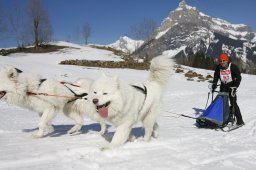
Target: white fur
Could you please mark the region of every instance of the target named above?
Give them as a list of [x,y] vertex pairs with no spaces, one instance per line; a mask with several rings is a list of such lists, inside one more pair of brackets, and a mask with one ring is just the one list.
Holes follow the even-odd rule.
[[[72,119],[75,120],[76,124],[69,132],[70,133],[76,132],[80,130],[83,122],[83,118],[81,114],[83,112],[93,115],[94,112],[89,108],[96,108],[93,106],[91,106],[90,102],[80,99],[74,102],[66,103],[71,100],[70,98],[53,96],[35,95],[28,95],[27,92],[40,93],[44,93],[56,95],[61,96],[75,96],[67,87],[56,80],[52,79],[46,79],[44,82],[40,83],[41,78],[37,75],[29,73],[18,73],[16,69],[12,67],[6,67],[0,70],[0,92],[6,92],[5,96],[3,96],[0,100],[3,100],[7,102],[39,113],[40,118],[38,126],[39,126],[39,129],[33,136],[37,138],[42,137],[47,134],[53,132],[52,120],[56,117],[57,113],[64,110],[65,114]],[[83,80],[80,91],[84,90],[87,92],[90,87],[91,82]],[[84,103],[82,107],[77,106],[77,103],[83,103]],[[87,112],[86,109],[90,110]],[[102,131],[105,127],[103,126]]]
[[68,132],[70,134],[77,132],[80,130],[84,122],[83,115],[85,115],[89,117],[91,119],[95,121],[100,123],[101,127],[100,134],[102,135],[105,133],[106,129],[106,127],[105,120],[98,115],[100,114],[97,113],[95,105],[93,104],[91,100],[89,100],[90,91],[90,87],[92,83],[92,80],[86,79],[80,79],[75,82],[76,83],[74,84],[79,86],[79,88],[69,87],[77,94],[87,93],[89,95],[87,96],[86,96],[81,99],[77,99],[76,101],[69,103],[66,104],[63,111],[65,115],[69,117],[74,120],[75,120],[76,124],[75,126],[71,128]]
[[106,120],[113,124],[116,128],[116,131],[114,135],[110,144],[103,148],[104,149],[117,147],[125,143],[129,137],[133,125],[138,121],[142,121],[145,131],[144,140],[149,141],[152,135],[157,138],[158,134],[158,125],[156,120],[161,110],[162,102],[162,97],[165,85],[166,85],[171,74],[172,66],[173,64],[170,59],[165,58],[161,57],[157,57],[151,61],[150,70],[150,75],[147,81],[143,83],[147,90],[147,95],[143,94],[143,92],[129,85],[122,82],[116,77],[110,77],[103,74],[98,80],[96,80],[92,87],[94,103],[98,106],[103,105],[108,102],[111,102],[108,106],[108,116]]

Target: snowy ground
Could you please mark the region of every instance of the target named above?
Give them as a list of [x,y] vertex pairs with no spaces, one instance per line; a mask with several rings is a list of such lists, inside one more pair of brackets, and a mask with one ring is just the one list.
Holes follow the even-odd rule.
[[[242,169],[251,170],[256,169],[256,111],[255,107],[256,99],[256,76],[248,75],[243,75],[243,79],[238,92],[238,102],[246,125],[234,131],[227,133],[220,131],[205,129],[199,129],[194,126],[195,120],[183,117],[179,117],[172,113],[185,114],[191,116],[196,116],[194,113],[204,109],[209,91],[207,82],[187,81],[183,74],[179,73],[175,73],[172,77],[164,98],[165,106],[163,111],[159,117],[160,135],[158,139],[152,139],[149,143],[142,141],[143,131],[140,124],[134,127],[133,132],[139,138],[134,142],[128,142],[123,146],[119,148],[102,152],[98,149],[109,141],[102,137],[97,133],[101,127],[96,123],[86,118],[86,122],[81,131],[81,133],[73,136],[66,134],[67,130],[72,127],[73,122],[60,113],[54,121],[55,132],[46,137],[39,139],[32,139],[31,134],[37,129],[38,115],[35,113],[15,106],[0,102],[0,170],[25,170],[29,169],[38,170],[68,170],[72,169],[113,170],[125,170],[138,169],[142,170],[189,169],[206,169],[211,170],[220,169],[231,170]],[[84,77],[95,79],[99,77],[102,72],[111,75],[117,75],[122,79],[128,83],[140,82],[148,77],[148,72],[128,69],[114,69],[90,68],[73,66],[57,65],[62,60],[67,59],[120,60],[118,56],[113,55],[111,52],[84,47],[74,46],[78,48],[69,49],[65,49],[60,52],[45,54],[17,54],[6,57],[0,56],[0,67],[7,64],[17,67],[22,70],[34,72],[46,77],[54,77],[60,80],[64,80],[73,81],[78,78]],[[115,129],[109,124],[108,134],[105,137],[111,137]],[[211,74],[214,72],[203,70],[193,69],[204,75]]]

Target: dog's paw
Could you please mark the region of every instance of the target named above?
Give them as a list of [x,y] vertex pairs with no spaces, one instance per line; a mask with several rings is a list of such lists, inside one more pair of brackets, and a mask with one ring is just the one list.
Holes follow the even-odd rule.
[[153,136],[154,138],[158,138],[159,136],[159,132],[157,131],[153,131],[152,137]]
[[145,142],[149,142],[151,139],[151,137],[147,137],[145,135],[143,139]]
[[36,139],[41,138],[44,136],[42,134],[34,133],[33,135],[32,133],[32,138]]
[[102,131],[99,131],[99,133],[101,136],[105,136],[104,135],[106,132],[106,130]]
[[102,147],[98,149],[100,149],[100,151],[104,151],[108,148]]
[[42,138],[44,135],[44,131],[41,129],[39,129],[36,133],[32,134],[32,137],[35,138]]
[[80,125],[76,125],[70,129],[67,133],[69,134],[73,134],[78,133],[81,128],[81,126]]
[[136,140],[136,136],[132,135],[130,135],[128,139],[128,141],[133,142]]
[[108,144],[109,145],[106,145],[100,148],[100,151],[104,151],[109,150],[115,148],[115,147]]
[[74,129],[70,129],[67,133],[71,135],[71,134],[75,134],[77,131],[78,133],[78,131]]
[[54,132],[54,127],[51,125],[49,125],[47,129],[48,134]]
[[101,151],[105,151],[111,149],[110,147],[106,146],[105,147],[101,147],[100,150]]

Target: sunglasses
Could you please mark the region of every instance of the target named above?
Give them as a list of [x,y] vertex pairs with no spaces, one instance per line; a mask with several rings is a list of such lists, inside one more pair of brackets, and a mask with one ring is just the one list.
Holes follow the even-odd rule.
[[219,60],[220,63],[227,62],[227,60]]

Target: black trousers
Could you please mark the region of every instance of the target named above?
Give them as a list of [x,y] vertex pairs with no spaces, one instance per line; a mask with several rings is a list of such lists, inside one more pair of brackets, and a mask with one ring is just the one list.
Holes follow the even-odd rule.
[[240,109],[237,103],[237,98],[236,94],[233,96],[232,97],[230,92],[229,94],[229,98],[231,106],[234,107],[234,113],[237,120],[237,124],[244,124],[240,110]]
[[234,109],[234,113],[237,120],[237,124],[244,124],[243,119],[241,114],[240,109],[237,103],[237,96],[235,92],[232,93],[232,91],[229,87],[221,86],[220,89],[221,92],[228,92],[229,94],[229,98],[230,104]]

